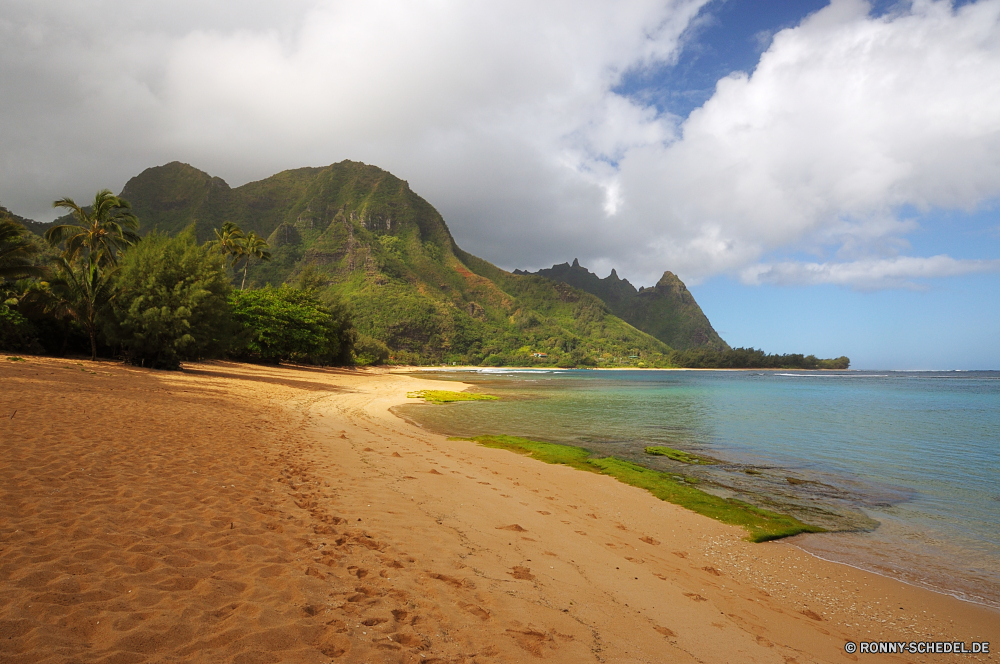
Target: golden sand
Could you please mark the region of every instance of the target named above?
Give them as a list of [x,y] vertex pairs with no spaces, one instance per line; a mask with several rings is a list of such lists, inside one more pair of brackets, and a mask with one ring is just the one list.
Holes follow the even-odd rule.
[[699,662],[986,661],[993,655],[848,655],[845,641],[989,641],[1000,651],[1000,612],[815,558],[786,543],[747,544],[741,531],[684,510],[614,480],[425,432],[388,412],[411,391],[440,387],[440,383],[393,373],[215,363],[187,365],[184,372],[152,372],[111,364],[28,357],[26,362],[0,362],[0,662],[531,662]]

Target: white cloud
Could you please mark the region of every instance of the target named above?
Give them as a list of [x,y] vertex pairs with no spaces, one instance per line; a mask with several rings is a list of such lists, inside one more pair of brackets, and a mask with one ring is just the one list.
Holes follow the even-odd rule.
[[[620,199],[614,164],[633,146],[672,140],[676,120],[612,92],[624,70],[669,61],[675,54],[680,35],[706,0],[470,3],[455,0],[297,3],[213,3],[207,15],[188,2],[166,13],[162,3],[91,2],[67,8],[54,0],[13,3],[0,30],[0,123],[17,131],[0,133],[1,200],[25,214],[46,218],[47,202],[63,193],[83,197],[98,187],[119,185],[143,168],[177,158],[238,184],[284,169],[351,159],[377,164],[404,178],[442,211],[464,246],[511,266],[543,262],[570,249],[585,256]],[[535,239],[525,251],[527,233]]]
[[922,289],[926,287],[913,279],[930,279],[980,273],[1000,272],[1000,260],[985,260],[955,259],[945,255],[930,257],[898,257],[886,259],[871,259],[838,263],[820,263],[788,262],[755,265],[742,270],[740,275],[742,282],[753,285],[767,284],[780,285],[807,285],[830,284],[850,287],[859,290],[872,290],[890,288]]
[[[745,270],[777,252],[801,250],[818,254],[821,266],[872,264],[899,258],[916,223],[900,216],[898,209],[972,208],[1000,195],[1000,0],[982,0],[953,12],[947,2],[920,1],[892,16],[872,18],[861,0],[838,0],[793,29],[779,31],[754,72],[722,79],[713,97],[684,122],[614,91],[625,71],[668,64],[704,0],[638,0],[631,2],[468,3],[455,0],[402,1],[196,2],[9,0],[0,26],[0,201],[24,215],[46,218],[48,202],[63,194],[85,199],[101,186],[117,187],[145,167],[180,158],[236,185],[286,169],[355,158],[393,171],[441,210],[462,247],[507,267],[537,267],[579,256],[584,264],[650,284],[667,267],[689,280]],[[782,269],[809,282],[812,267]]]
[[947,2],[915,1],[910,11],[880,18],[869,17],[867,4],[858,0],[837,0],[793,29],[780,31],[752,74],[737,73],[719,82],[714,96],[683,123],[681,140],[667,145],[650,145],[632,151],[621,164],[622,194],[631,217],[647,219],[646,231],[652,238],[648,261],[656,257],[694,278],[740,269],[772,251],[798,247],[821,253],[838,250],[842,258],[891,255],[906,248],[904,237],[916,224],[896,216],[900,207],[970,209],[1000,194],[1000,2],[984,1],[953,11]]

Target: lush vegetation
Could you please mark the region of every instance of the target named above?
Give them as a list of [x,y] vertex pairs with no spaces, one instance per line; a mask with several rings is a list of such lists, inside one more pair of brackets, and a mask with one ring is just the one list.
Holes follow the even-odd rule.
[[[710,348],[716,350],[724,350],[730,348],[719,336],[683,282],[668,270],[654,287],[637,289],[627,280],[620,279],[614,269],[608,277],[601,279],[574,260],[572,264],[564,263],[533,273],[548,279],[567,284],[600,298],[615,315],[677,350],[686,350],[690,348]],[[529,273],[517,272],[521,276]]]
[[[347,306],[331,298],[321,299],[308,273],[297,287],[284,284],[277,288],[245,289],[250,263],[269,260],[267,241],[230,223],[217,232],[217,241],[198,244],[193,227],[171,236],[156,231],[139,240],[139,221],[128,202],[104,189],[86,208],[67,198],[56,201],[55,206],[70,209],[70,215],[45,229],[45,243],[27,231],[19,222],[8,217],[0,218],[0,347],[11,350],[62,355],[87,349],[92,359],[100,355],[117,357],[128,363],[154,368],[177,369],[182,361],[225,356],[269,362],[287,360],[324,364],[352,364],[355,332]],[[238,280],[241,290],[235,291],[232,284]]]
[[[86,209],[66,199],[60,202],[71,214],[49,225],[33,224],[32,231],[44,231],[49,241],[38,256],[18,260],[49,267],[50,277],[10,288],[0,319],[6,347],[24,349],[35,343],[50,352],[77,352],[82,342],[92,355],[114,355],[164,367],[189,357],[207,357],[220,352],[250,359],[328,362],[563,367],[841,368],[847,359],[825,360],[794,355],[768,355],[753,349],[731,349],[720,339],[683,283],[668,271],[654,288],[637,289],[615,275],[601,280],[574,262],[532,275],[510,273],[459,249],[439,213],[400,179],[374,166],[347,161],[326,167],[295,169],[235,188],[191,166],[176,162],[147,170],[130,180],[117,198],[105,191]],[[158,315],[147,308],[142,328],[136,311],[124,318],[122,312],[154,301],[152,293],[137,295],[131,277],[117,275],[143,232],[173,238],[187,232],[193,245],[220,257],[232,289],[222,310],[235,324],[228,342],[222,320],[213,334],[189,331],[184,293],[165,298],[161,282]],[[322,327],[342,326],[343,338]],[[283,337],[287,324],[303,332]],[[159,355],[151,350],[164,343],[170,348]],[[305,294],[290,293],[291,284]],[[1,208],[0,217],[14,219]]]
[[229,299],[233,318],[241,329],[240,341],[234,344],[233,354],[253,360],[276,363],[281,360],[287,360],[325,365],[338,364],[350,364],[353,341],[353,326],[345,307],[339,304],[325,305],[310,291],[283,285],[277,288],[267,286],[261,289],[234,291]]
[[761,350],[750,348],[739,348],[723,350],[717,350],[709,348],[698,348],[685,351],[675,351],[669,354],[668,361],[676,367],[720,369],[739,368],[756,368],[763,369],[774,368],[807,370],[826,369],[848,369],[850,364],[849,358],[843,356],[835,359],[820,359],[813,355],[804,356],[800,354],[768,354]]
[[497,400],[498,397],[491,395],[477,393],[449,391],[445,390],[421,390],[407,393],[407,398],[419,398],[433,404],[441,404],[453,402]]
[[222,356],[230,348],[234,330],[227,301],[231,287],[222,256],[206,247],[196,244],[193,232],[187,231],[173,238],[157,233],[148,235],[143,241],[124,253],[120,266],[114,276],[114,286],[117,292],[115,306],[110,311],[104,328],[109,342],[121,348],[122,357],[126,362],[147,367],[177,369],[181,361]]
[[528,455],[544,462],[562,464],[581,470],[608,475],[626,484],[644,489],[662,500],[676,504],[724,523],[741,526],[747,530],[749,541],[760,542],[786,537],[805,532],[823,532],[822,528],[806,524],[792,517],[768,511],[738,500],[721,498],[698,489],[684,476],[654,470],[613,457],[595,458],[587,450],[576,447],[542,442],[511,436],[482,436],[469,439],[482,445]]
[[[428,364],[587,366],[664,362],[671,348],[619,319],[596,297],[539,277],[519,278],[459,250],[438,211],[411,190],[407,183],[380,169],[353,161],[322,168],[296,169],[236,188],[185,164],[175,163],[147,170],[129,182],[123,191],[146,226],[176,233],[194,220],[197,239],[225,245],[234,239],[225,222],[266,239],[271,260],[252,259],[246,279],[247,287],[297,282],[305,272],[311,272],[318,298],[337,298],[351,308],[357,334],[355,356],[359,361]],[[233,270],[247,271],[247,263],[242,261]]]

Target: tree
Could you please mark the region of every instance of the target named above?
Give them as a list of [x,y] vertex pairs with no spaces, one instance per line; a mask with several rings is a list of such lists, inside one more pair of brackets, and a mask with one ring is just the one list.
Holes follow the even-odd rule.
[[213,229],[217,239],[205,243],[208,248],[219,252],[225,260],[231,260],[234,266],[237,259],[239,245],[245,239],[245,235],[238,225],[232,222],[225,222],[221,229]]
[[83,254],[96,256],[96,264],[101,266],[117,264],[118,254],[126,247],[136,244],[140,239],[136,231],[139,225],[138,219],[130,211],[131,207],[128,202],[106,189],[98,192],[89,211],[81,207],[68,197],[55,201],[53,207],[69,209],[77,224],[63,224],[52,227],[45,234],[46,240],[54,247],[64,244],[64,258],[73,262]]
[[239,226],[232,222],[225,222],[221,229],[215,229],[216,239],[208,242],[206,246],[220,253],[230,261],[231,266],[235,269],[241,260],[244,261],[241,290],[245,289],[246,282],[249,266],[252,260],[268,261],[272,258],[269,245],[264,238],[251,231],[245,234]]
[[244,290],[249,266],[251,260],[256,259],[260,261],[271,261],[271,255],[268,244],[265,239],[257,235],[254,231],[250,231],[243,240],[236,244],[238,254],[236,259],[234,259],[234,267],[240,258],[244,260],[244,272],[241,286],[241,290]]
[[91,359],[96,361],[97,351],[97,335],[103,322],[101,318],[118,293],[114,277],[118,267],[107,267],[100,265],[101,252],[97,251],[74,263],[64,256],[57,258],[58,274],[50,283],[54,309],[77,321],[89,337],[92,355]]
[[52,309],[77,321],[89,337],[93,361],[97,354],[97,336],[104,322],[103,317],[119,292],[115,278],[119,257],[125,249],[138,243],[140,239],[136,231],[140,225],[127,201],[105,189],[98,192],[89,210],[81,207],[68,197],[55,201],[53,207],[69,209],[77,224],[60,224],[47,230],[44,237],[53,248],[62,246],[62,254],[57,260],[57,275],[50,284]]
[[289,360],[310,362],[316,364],[350,364],[354,338],[353,324],[346,308],[338,303],[323,305],[312,292],[283,285],[278,288],[270,287],[233,292],[229,297],[233,318],[242,329],[242,349],[236,354],[266,362]]
[[120,292],[107,327],[108,339],[122,345],[126,362],[152,368],[177,369],[182,360],[221,355],[228,347],[233,331],[226,298],[231,289],[223,258],[208,247],[197,245],[191,228],[174,237],[153,233],[124,254],[115,276]]
[[14,280],[26,277],[41,277],[45,275],[45,269],[41,266],[35,264],[34,259],[40,249],[31,241],[29,233],[23,226],[12,220],[4,219],[0,221],[0,282]]

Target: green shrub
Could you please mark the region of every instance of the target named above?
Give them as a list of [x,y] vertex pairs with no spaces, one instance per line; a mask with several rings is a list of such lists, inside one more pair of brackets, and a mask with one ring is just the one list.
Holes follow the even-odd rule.
[[498,354],[490,354],[481,362],[481,366],[493,367],[497,367],[502,366],[505,364],[504,358]]
[[35,345],[32,326],[28,320],[18,312],[0,301],[0,350],[23,351],[32,350]]
[[106,334],[110,341],[121,345],[126,361],[132,364],[165,369],[177,369],[181,360],[220,356],[231,342],[233,330],[226,298],[231,288],[221,255],[196,244],[193,233],[186,232],[174,237],[154,233],[122,254],[121,266],[115,276],[120,293],[117,299],[114,314],[107,326]]
[[235,356],[267,362],[289,360],[325,365],[350,364],[354,342],[354,330],[346,307],[338,303],[324,304],[310,291],[282,285],[278,288],[268,287],[254,290],[234,291],[229,298],[233,317],[241,329],[241,341],[232,351]]
[[358,335],[353,347],[354,361],[355,364],[366,366],[387,364],[390,354],[390,349],[382,342],[367,335]]

